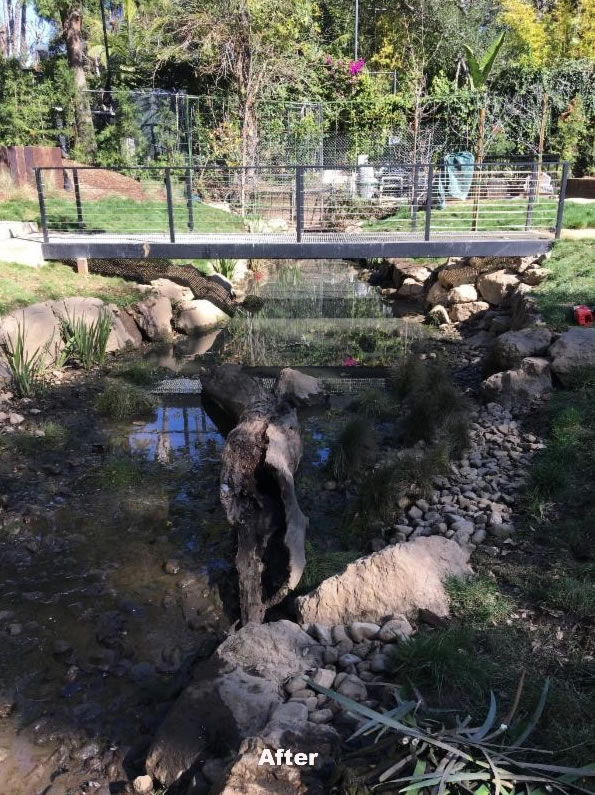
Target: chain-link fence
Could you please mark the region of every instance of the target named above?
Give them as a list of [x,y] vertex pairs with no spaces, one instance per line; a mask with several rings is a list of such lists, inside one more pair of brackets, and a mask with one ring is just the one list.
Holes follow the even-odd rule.
[[[485,158],[530,159],[548,152],[551,139],[554,107],[542,91],[511,98],[486,95],[481,92],[459,93],[442,97],[422,97],[414,107],[405,110],[395,96],[386,92],[371,106],[363,106],[356,101],[339,103],[259,101],[256,106],[253,154],[247,161],[242,144],[242,116],[237,103],[224,97],[187,95],[182,93],[126,91],[90,91],[93,116],[96,125],[100,163],[109,166],[134,166],[155,162],[176,165],[276,166],[296,164],[329,168],[356,163],[361,155],[367,155],[371,164],[390,163],[440,162],[446,155],[463,151],[476,152],[481,149]],[[378,73],[375,79],[394,80],[393,73]]]

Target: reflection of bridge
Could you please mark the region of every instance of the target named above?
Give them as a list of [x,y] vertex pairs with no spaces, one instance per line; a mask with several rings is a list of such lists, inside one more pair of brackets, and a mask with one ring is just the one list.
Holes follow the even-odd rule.
[[[472,166],[464,179],[470,187],[464,198],[450,199],[458,190],[448,183],[452,176],[428,164],[391,165],[382,170],[366,166],[327,170],[300,166],[269,167],[244,169],[228,167],[127,169],[131,177],[118,176],[118,192],[109,193],[109,176],[99,199],[92,167],[70,168],[74,193],[72,200],[56,199],[56,176],[66,169],[37,168],[36,175],[43,235],[43,254],[49,259],[96,258],[207,258],[260,258],[291,259],[462,256],[514,256],[541,253],[560,235],[568,170],[567,163],[490,163]],[[135,186],[135,200],[122,197],[122,179]]]

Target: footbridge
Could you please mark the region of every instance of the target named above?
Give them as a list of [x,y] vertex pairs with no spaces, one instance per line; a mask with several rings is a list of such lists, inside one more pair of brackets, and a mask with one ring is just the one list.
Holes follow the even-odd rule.
[[468,167],[462,179],[468,190],[452,184],[454,176],[433,165],[420,163],[331,168],[307,166],[227,167],[144,167],[113,170],[73,165],[35,169],[41,224],[42,249],[45,259],[95,258],[200,259],[236,258],[309,259],[470,256],[523,256],[544,253],[561,231],[568,170],[567,163],[490,162]]

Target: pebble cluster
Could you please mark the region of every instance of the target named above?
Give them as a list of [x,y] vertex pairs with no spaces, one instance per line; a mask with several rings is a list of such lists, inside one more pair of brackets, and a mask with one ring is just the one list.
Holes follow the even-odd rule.
[[293,675],[284,685],[288,700],[303,703],[308,709],[308,721],[319,724],[328,723],[340,717],[345,720],[345,710],[337,702],[314,690],[309,684],[309,680],[325,688],[329,688],[368,707],[375,708],[380,702],[374,690],[375,684],[384,681],[385,675],[390,668],[390,651],[395,643],[406,641],[413,633],[413,629],[407,618],[399,614],[388,619],[381,625],[371,622],[353,622],[348,625],[337,625],[330,627],[318,623],[302,627],[318,642],[309,648],[309,653],[319,661],[319,667],[309,673]]
[[[455,540],[460,544],[471,548],[484,543],[491,538],[505,540],[514,534],[513,511],[519,492],[525,486],[526,476],[532,456],[545,446],[533,433],[523,433],[510,412],[494,402],[471,412],[470,436],[471,448],[463,459],[451,465],[449,477],[434,476],[434,488],[427,498],[403,497],[398,504],[402,511],[394,525],[382,528],[383,537],[374,539],[372,545],[375,550],[383,548],[387,543],[399,543],[419,537],[439,534]],[[499,547],[489,547],[495,556],[499,554]]]

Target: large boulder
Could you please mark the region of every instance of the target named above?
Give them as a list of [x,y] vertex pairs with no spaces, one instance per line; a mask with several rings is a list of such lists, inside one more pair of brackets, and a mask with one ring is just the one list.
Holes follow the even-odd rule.
[[534,326],[543,322],[538,309],[537,300],[533,292],[532,287],[521,282],[506,297],[502,303],[502,306],[510,311],[511,315],[511,321],[510,326],[512,330],[517,330]]
[[281,399],[287,400],[290,404],[296,407],[306,407],[319,405],[325,402],[328,398],[328,394],[318,379],[291,368],[284,368],[281,372],[275,386],[275,394]]
[[297,619],[303,623],[317,623],[332,625],[361,621],[381,622],[386,616],[398,614],[414,617],[419,609],[427,609],[440,616],[447,616],[449,612],[449,600],[443,582],[450,576],[464,577],[472,573],[468,563],[469,553],[454,541],[438,536],[418,538],[411,542],[388,546],[380,551],[349,564],[344,572],[326,579],[312,592],[296,599]]
[[491,363],[494,369],[502,371],[519,367],[524,358],[544,355],[551,343],[552,333],[545,327],[531,327],[516,331],[509,331],[499,336],[492,349],[491,356]]
[[489,304],[482,301],[475,301],[471,302],[463,303],[453,305],[449,310],[449,317],[452,322],[465,322],[470,321],[478,317],[482,316],[485,312],[489,310]]
[[142,335],[133,318],[130,313],[114,304],[109,304],[107,308],[111,311],[113,319],[112,327],[106,349],[108,352],[130,348],[138,348],[142,343]]
[[428,290],[425,300],[426,306],[432,307],[438,305],[444,306],[448,301],[448,295],[449,291],[445,288],[437,281]]
[[401,285],[398,289],[398,296],[405,298],[416,299],[422,296],[424,291],[423,284],[412,278],[407,277],[403,281]]
[[532,357],[526,357],[517,369],[496,373],[485,380],[482,384],[482,393],[486,401],[498,403],[508,409],[513,408],[519,409],[528,408],[535,402],[539,401],[553,390],[550,365],[547,359]]
[[395,287],[399,288],[407,278],[420,284],[422,284],[428,279],[431,274],[431,270],[426,267],[409,262],[404,262],[397,259],[390,259],[387,261],[393,265],[393,283]]
[[484,300],[493,305],[500,305],[507,295],[518,286],[519,282],[518,276],[505,270],[500,270],[490,273],[484,273],[480,275],[477,281],[477,288]]
[[192,682],[182,693],[159,728],[146,760],[146,771],[164,786],[170,786],[203,756],[207,748],[237,749],[243,739],[262,733],[283,699],[281,683],[291,674],[304,672],[319,665],[311,650],[317,642],[293,622],[284,620],[263,625],[248,624],[221,644],[209,660],[199,663],[194,669]]
[[574,327],[564,332],[550,348],[549,353],[552,359],[552,370],[564,385],[570,385],[581,369],[595,367],[595,328],[585,327]]
[[152,289],[158,296],[168,298],[174,304],[180,303],[193,300],[194,296],[192,290],[188,287],[184,285],[178,284],[168,279],[160,278],[155,280],[151,281],[150,285]]
[[448,302],[450,305],[478,301],[478,295],[474,285],[470,284],[463,284],[451,289],[448,293]]
[[181,304],[174,320],[174,326],[179,332],[187,334],[194,334],[201,333],[226,324],[230,317],[207,299],[197,299],[189,302],[185,302]]
[[13,311],[0,319],[0,342],[6,342],[10,348],[15,346],[19,335],[24,338],[24,351],[27,358],[31,359],[39,352],[44,364],[48,365],[55,362],[63,347],[60,322],[52,310],[52,302],[43,302]]
[[159,340],[167,340],[171,338],[172,330],[171,326],[172,316],[172,308],[170,299],[164,295],[156,297],[150,297],[136,304],[135,311],[135,316],[138,324],[143,334],[147,339],[152,341]]

